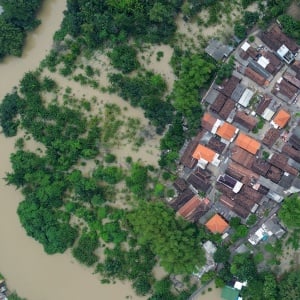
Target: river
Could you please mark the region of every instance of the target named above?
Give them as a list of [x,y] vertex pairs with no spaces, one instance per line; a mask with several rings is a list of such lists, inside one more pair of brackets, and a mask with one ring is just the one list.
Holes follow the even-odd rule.
[[[92,269],[86,268],[75,262],[70,253],[50,256],[45,254],[41,245],[27,236],[18,219],[16,211],[19,202],[22,198],[21,194],[11,186],[7,186],[4,180],[5,174],[11,170],[9,159],[10,154],[14,151],[15,138],[5,138],[1,133],[0,138],[1,147],[0,166],[0,188],[1,194],[0,229],[1,244],[0,251],[0,269],[7,279],[8,286],[14,289],[21,295],[29,300],[80,300],[84,299],[95,300],[103,299],[122,300],[127,298],[132,299],[144,299],[136,297],[128,282],[108,285],[102,285],[99,281],[99,277],[92,274]],[[60,25],[66,5],[66,0],[46,0],[39,14],[42,24],[28,36],[22,58],[8,57],[0,64],[0,99],[17,85],[25,72],[35,69],[51,48],[53,35]]]

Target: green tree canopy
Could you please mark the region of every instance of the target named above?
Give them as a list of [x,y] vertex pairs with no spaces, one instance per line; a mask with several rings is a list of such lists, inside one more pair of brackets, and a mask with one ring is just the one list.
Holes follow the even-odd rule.
[[200,244],[200,239],[196,227],[182,219],[176,219],[174,212],[163,203],[161,202],[153,202],[149,203],[142,203],[139,208],[133,211],[128,214],[128,219],[138,237],[139,244],[150,244],[152,251],[159,257],[161,265],[169,272],[179,274],[185,274],[193,272],[196,266],[202,266],[205,262],[204,252]]
[[294,194],[289,196],[285,198],[280,209],[278,214],[280,219],[285,223],[285,225],[291,228],[296,227],[300,227],[300,199],[299,195],[296,193]]

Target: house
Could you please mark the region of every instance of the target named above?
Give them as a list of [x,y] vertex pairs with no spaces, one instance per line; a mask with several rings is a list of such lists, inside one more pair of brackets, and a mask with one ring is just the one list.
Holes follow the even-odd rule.
[[239,134],[235,142],[235,146],[236,145],[249,152],[255,155],[261,146],[259,142],[254,139],[243,133],[239,133]]
[[239,130],[239,129],[232,125],[226,122],[223,122],[218,128],[216,132],[216,136],[217,135],[222,138],[221,139],[222,141],[227,142],[227,141],[232,142],[234,139]]
[[206,198],[202,198],[198,195],[194,195],[191,199],[182,206],[177,212],[177,214],[181,216],[185,219],[189,221],[194,222],[198,221],[200,217],[204,215],[209,209],[210,205],[210,201]]
[[256,245],[262,240],[266,240],[270,237],[274,235],[277,239],[279,239],[285,234],[285,230],[279,225],[279,221],[275,215],[271,217],[265,222],[262,225],[255,233],[250,236],[248,240],[252,245]]
[[238,203],[225,195],[221,195],[220,200],[219,198],[220,203],[221,203],[225,206],[231,210],[236,214],[242,218],[247,218],[250,212],[246,208],[242,206]]
[[[232,190],[233,193],[238,193],[241,189],[243,185],[243,183],[234,178],[227,174],[222,174],[224,175],[219,175],[218,180],[217,178],[217,183],[220,183],[224,185],[231,190]],[[232,196],[234,196],[231,192],[229,193],[227,193],[227,195]],[[225,193],[227,192],[223,190]],[[218,187],[220,188],[219,184]]]
[[259,158],[255,160],[254,161],[251,169],[256,173],[262,176],[266,176],[266,175],[269,170],[271,166],[271,164],[265,160],[260,158]]
[[300,79],[297,78],[289,72],[285,72],[283,75],[283,78],[288,82],[293,85],[298,89],[300,89]]
[[235,102],[231,99],[228,98],[225,102],[223,106],[219,112],[220,113],[218,113],[220,117],[224,120],[228,120],[229,117],[233,110],[234,110],[235,106]]
[[220,94],[217,90],[213,89],[210,89],[207,93],[205,97],[205,101],[209,104],[213,104],[217,98],[218,98]]
[[280,128],[284,128],[290,120],[291,116],[288,112],[283,109],[280,109],[277,113],[274,118],[271,122],[271,124],[275,129]]
[[246,86],[240,83],[239,83],[234,90],[230,98],[236,102],[240,102],[239,101],[241,98],[243,94],[246,89]]
[[[263,55],[262,57],[266,58],[268,62],[265,68],[267,71],[273,75],[274,75],[280,70],[283,65],[279,58],[271,52],[269,51],[263,51]],[[259,64],[259,61],[258,62]]]
[[211,106],[210,107],[211,111],[212,111],[218,114],[220,112],[224,105],[227,99],[228,98],[224,95],[218,92],[217,91],[218,95],[215,99]]
[[268,85],[268,81],[261,75],[252,69],[248,67],[246,67],[244,71],[244,75],[246,76],[259,85],[262,86]]
[[266,132],[266,133],[262,141],[263,144],[270,148],[272,148],[272,147],[277,140],[280,136],[280,132],[279,129],[271,128]]
[[175,210],[177,210],[179,209],[186,203],[195,195],[189,187],[188,189],[184,190],[179,196],[175,198],[169,203],[171,207]]
[[266,67],[269,63],[269,60],[264,57],[265,56],[260,56],[257,61],[250,59],[249,62],[248,67],[254,71],[259,74],[267,80],[271,79],[272,76],[271,75],[266,69]]
[[222,153],[224,150],[226,146],[226,144],[221,141],[217,138],[215,137],[211,137],[207,145],[209,148],[220,154],[222,154]]
[[281,153],[273,153],[269,156],[269,160],[270,164],[282,170],[286,170],[285,169],[288,163],[288,157],[285,155]]
[[238,102],[238,103],[244,107],[247,107],[249,105],[250,101],[252,98],[254,94],[254,92],[247,88],[246,88]]
[[250,131],[253,130],[258,122],[258,120],[253,116],[247,114],[243,111],[237,111],[234,117],[233,121],[241,125]]
[[217,166],[220,164],[219,155],[219,154],[207,147],[203,145],[199,144],[198,145],[192,155],[194,159],[196,159],[198,162],[198,167],[199,165],[202,169],[206,169],[205,168],[208,163],[210,163],[215,166]]
[[283,174],[283,170],[280,169],[272,165],[271,166],[268,171],[266,175],[266,178],[269,179],[275,183],[277,183],[278,184]]
[[250,59],[248,58],[250,57],[254,59],[258,57],[259,53],[258,51],[247,42],[244,42],[240,49],[241,49],[239,54],[242,59],[246,60]]
[[201,191],[206,193],[210,188],[211,186],[210,179],[212,174],[207,170],[204,170],[198,167],[197,167],[195,171],[192,173],[190,175],[187,180],[188,183],[198,190],[202,190]]
[[235,175],[236,173],[239,177],[238,181],[239,180],[244,184],[250,184],[250,182],[257,180],[260,176],[256,173],[250,169],[246,168],[239,164],[232,161],[228,165],[228,169],[227,167],[226,173],[229,174],[233,177],[235,177],[234,173]]
[[188,188],[188,184],[187,183],[183,178],[177,178],[175,182],[174,181],[173,185],[178,192],[182,192],[186,190]]
[[218,214],[215,214],[205,225],[207,229],[211,231],[213,233],[218,233],[223,234],[229,227],[229,225],[227,221],[222,217]]
[[209,132],[214,133],[212,134],[216,133],[218,127],[221,123],[221,121],[213,116],[209,113],[206,112],[203,116],[201,120],[201,127]]
[[255,112],[263,118],[268,121],[270,121],[273,116],[278,109],[280,105],[277,103],[275,99],[272,99],[272,96],[267,94],[264,94],[260,102],[257,107],[256,106]]
[[224,95],[227,97],[231,97],[232,94],[237,85],[240,83],[241,79],[237,77],[232,75],[229,79],[225,79],[222,83],[217,89]]
[[235,145],[231,150],[231,159],[236,162],[245,167],[251,169],[251,168],[253,164],[256,159],[254,155],[243,149]]
[[300,163],[300,150],[295,149],[295,148],[288,144],[285,144],[282,149],[282,153],[288,154],[287,155],[298,163]]
[[300,79],[300,61],[298,60],[297,60],[291,65],[291,69],[296,73],[296,78],[299,79]]
[[222,60],[224,58],[228,57],[233,50],[233,47],[228,45],[224,45],[221,41],[215,39],[211,39],[208,44],[209,45],[205,48],[205,52],[218,61]]
[[273,88],[272,93],[278,97],[282,100],[288,103],[290,103],[296,98],[297,94],[298,88],[291,84],[282,77],[280,78],[279,78]]
[[289,142],[295,149],[300,150],[300,125],[298,125],[293,131],[293,132],[289,140]]

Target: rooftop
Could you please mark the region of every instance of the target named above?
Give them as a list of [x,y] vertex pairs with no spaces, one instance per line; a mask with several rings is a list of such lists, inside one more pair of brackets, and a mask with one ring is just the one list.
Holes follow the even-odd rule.
[[225,286],[222,290],[221,296],[223,300],[237,300],[239,296],[239,291],[233,288],[234,287]]
[[270,148],[271,148],[280,136],[280,132],[279,129],[274,129],[276,128],[271,127],[266,133],[262,141],[262,143]]
[[206,112],[203,116],[201,120],[201,124],[202,128],[210,132],[212,132],[215,124],[216,124],[216,123],[218,119],[213,116],[209,113]]
[[214,158],[215,160],[216,152],[205,146],[200,144],[199,143],[195,150],[192,156],[193,156],[194,159],[198,160],[202,159],[208,162],[213,162]]
[[228,97],[232,97],[231,96],[236,87],[239,83],[242,80],[237,77],[233,76],[232,75],[229,79],[225,79],[222,83],[220,87],[218,89],[221,93]]
[[232,100],[228,98],[225,102],[225,103],[219,112],[219,116],[224,120],[228,120],[226,119],[228,118],[230,114],[233,110],[235,106],[235,102]]
[[216,214],[204,225],[213,233],[221,233],[221,234],[225,232],[229,227],[229,226],[228,222],[224,219],[218,214]]
[[261,75],[255,71],[248,67],[246,67],[245,70],[244,75],[248,77],[256,83],[261,86],[264,86],[266,84],[267,80]]
[[291,116],[286,110],[280,109],[275,116],[273,120],[273,123],[276,125],[273,127],[278,128],[284,128],[290,120]]
[[245,134],[241,132],[238,136],[235,143],[236,145],[253,154],[256,154],[260,147],[261,146],[259,142]]
[[256,159],[254,155],[253,155],[247,151],[235,145],[231,150],[231,159],[236,162],[247,168],[251,168],[255,160]]
[[233,51],[233,47],[228,45],[224,45],[221,41],[215,39],[211,39],[209,42],[208,46],[205,48],[205,52],[211,56],[216,60],[218,61],[223,59],[224,57],[228,57],[229,54]]
[[216,134],[222,138],[226,140],[231,141],[234,137],[236,133],[239,130],[236,127],[226,122],[225,122],[220,126],[218,128]]
[[249,130],[253,130],[255,127],[258,121],[255,117],[247,114],[243,111],[237,111],[234,117],[234,122],[236,122],[243,126]]

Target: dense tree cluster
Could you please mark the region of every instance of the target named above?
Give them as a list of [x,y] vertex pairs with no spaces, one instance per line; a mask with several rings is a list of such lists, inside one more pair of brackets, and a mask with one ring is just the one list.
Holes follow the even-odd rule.
[[43,0],[29,0],[25,1],[21,0],[0,0],[0,5],[3,9],[3,12],[0,16],[0,58],[9,55],[21,56],[22,52],[22,49],[27,30],[28,31],[34,29],[41,22],[35,19],[36,14]]
[[153,202],[151,203],[142,203],[139,208],[129,214],[128,219],[133,228],[134,232],[138,235],[138,240],[141,245],[144,245],[150,243],[150,247],[155,254],[158,255],[161,261],[161,265],[169,272],[177,274],[188,274],[195,270],[196,266],[202,266],[205,262],[204,252],[200,246],[200,238],[197,232],[197,228],[182,219],[176,219],[174,212],[161,202]]
[[300,199],[299,195],[296,193],[285,198],[282,204],[278,214],[283,223],[287,226],[291,228],[296,227],[300,228]]
[[278,17],[278,20],[282,26],[283,27],[283,31],[289,36],[296,40],[298,43],[299,45],[300,39],[300,21],[295,20],[294,18],[288,15],[285,14]]

